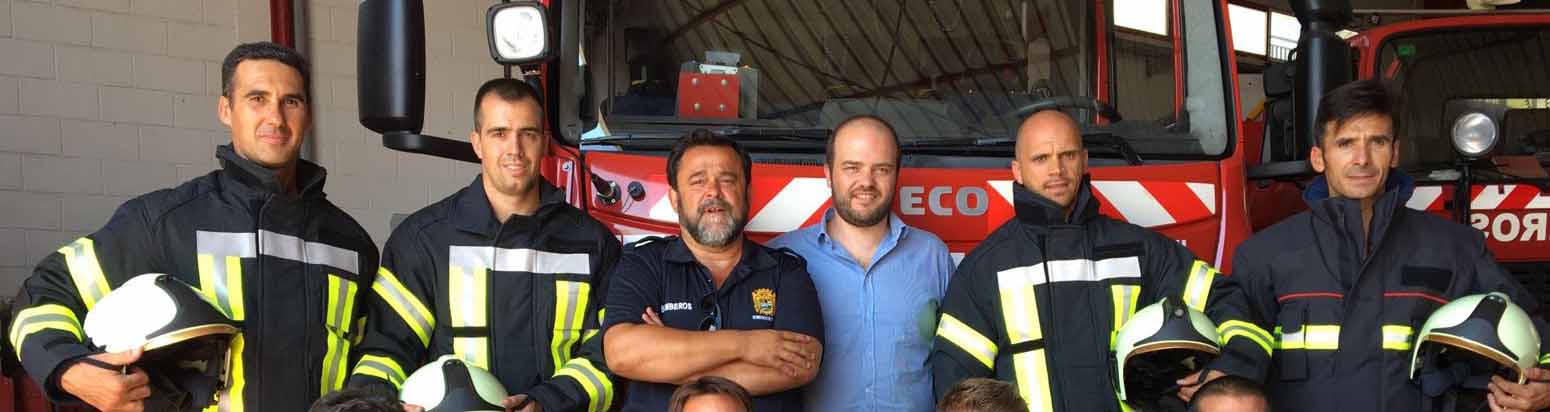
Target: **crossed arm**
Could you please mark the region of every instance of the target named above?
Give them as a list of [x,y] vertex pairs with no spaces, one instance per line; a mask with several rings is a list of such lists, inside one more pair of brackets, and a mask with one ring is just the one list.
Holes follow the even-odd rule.
[[816,377],[822,354],[822,345],[813,337],[793,332],[767,329],[755,330],[687,331],[662,326],[649,309],[643,317],[645,324],[622,323],[613,326],[604,333],[604,352],[609,368],[616,374],[633,380],[673,384],[688,383],[702,376],[721,376],[737,382],[756,396],[781,392],[805,385]]

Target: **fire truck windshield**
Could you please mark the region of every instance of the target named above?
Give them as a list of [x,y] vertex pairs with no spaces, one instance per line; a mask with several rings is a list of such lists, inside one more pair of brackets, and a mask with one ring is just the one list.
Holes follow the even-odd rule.
[[[1052,0],[870,1],[766,0],[754,1],[666,0],[593,1],[585,5],[584,46],[588,95],[597,108],[599,126],[583,136],[583,140],[678,133],[693,127],[712,128],[827,130],[852,115],[873,114],[890,121],[910,151],[947,151],[946,145],[909,145],[917,141],[988,141],[1013,137],[1026,107],[1043,105],[1066,111],[1081,121],[1085,131],[1121,138],[1133,152],[1148,159],[1194,159],[1224,156],[1230,152],[1229,126],[1232,115],[1226,64],[1219,51],[1222,38],[1214,2],[1154,1],[1162,11],[1157,24],[1128,27],[1095,16],[1113,15],[1113,2]],[[1112,108],[1119,116],[1101,115],[1093,103],[1067,104],[1094,101]],[[1098,150],[1093,155],[1122,157],[1122,150]]]
[[1546,178],[1545,164],[1550,163],[1550,70],[1550,26],[1509,26],[1460,30],[1436,30],[1396,36],[1385,41],[1379,52],[1377,73],[1387,79],[1405,98],[1397,109],[1396,133],[1401,139],[1401,167],[1436,180],[1449,180],[1457,158],[1451,142],[1451,132],[1455,119],[1466,113],[1479,112],[1491,117],[1497,126],[1498,142],[1489,155],[1491,161],[1475,165],[1495,174],[1482,175],[1488,179]]

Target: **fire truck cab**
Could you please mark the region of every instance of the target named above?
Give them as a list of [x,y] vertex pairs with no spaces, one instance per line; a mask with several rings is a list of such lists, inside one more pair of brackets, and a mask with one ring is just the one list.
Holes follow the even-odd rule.
[[[1078,118],[1090,156],[1093,185],[1104,213],[1164,232],[1217,266],[1228,266],[1232,248],[1249,234],[1244,195],[1243,147],[1225,0],[1172,0],[1156,2],[1146,22],[1115,22],[1116,0],[1012,0],[956,2],[840,2],[789,0],[759,2],[550,0],[544,3],[503,3],[491,8],[492,53],[531,41],[533,54],[505,61],[543,86],[554,145],[547,176],[572,196],[571,200],[628,240],[677,232],[677,218],[667,199],[666,156],[676,138],[700,127],[737,139],[752,152],[754,164],[747,232],[759,242],[819,220],[829,203],[829,189],[823,175],[825,138],[838,121],[868,113],[885,119],[899,132],[903,155],[895,212],[910,225],[937,233],[959,257],[1012,215],[1010,159],[1020,119],[1035,110],[1060,109]],[[392,89],[369,86],[363,69],[362,123],[383,134],[388,147],[466,160],[468,153],[454,141],[422,136],[406,122],[368,121],[419,116],[413,111],[367,113],[372,105],[392,101],[391,93],[366,98],[365,93]],[[418,1],[364,1],[361,26],[402,33],[391,12],[368,20],[369,8],[410,7]],[[390,77],[391,56],[362,46],[359,61]],[[502,12],[530,16],[521,28],[500,26]]]
[[[1400,170],[1416,180],[1417,188],[1406,206],[1458,220],[1480,230],[1497,259],[1540,299],[1550,298],[1550,244],[1546,235],[1550,174],[1550,73],[1543,69],[1550,60],[1550,10],[1454,11],[1361,11],[1344,16],[1353,23],[1405,16],[1412,20],[1367,28],[1315,55],[1301,54],[1292,62],[1267,68],[1264,78],[1268,103],[1263,117],[1247,121],[1250,155],[1249,209],[1256,230],[1306,208],[1300,197],[1300,188],[1312,171],[1291,171],[1306,160],[1312,139],[1311,109],[1308,118],[1292,114],[1320,96],[1306,82],[1337,85],[1351,78],[1382,79],[1401,96],[1395,119],[1400,152]],[[1276,169],[1280,174],[1254,172]]]

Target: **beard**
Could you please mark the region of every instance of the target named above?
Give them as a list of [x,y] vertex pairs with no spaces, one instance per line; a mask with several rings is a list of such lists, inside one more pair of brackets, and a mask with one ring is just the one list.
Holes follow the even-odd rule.
[[[734,210],[729,202],[719,199],[706,199],[700,203],[694,215],[680,214],[680,223],[697,243],[712,247],[722,247],[728,245],[740,235],[747,221],[746,216],[740,211]],[[706,218],[707,209],[718,208],[722,210],[722,214]],[[680,210],[688,210],[681,203]]]
[[839,196],[834,197],[836,215],[851,225],[859,227],[870,227],[878,224],[887,218],[892,206],[892,196],[888,197],[883,203],[872,209],[856,209],[851,206],[851,195],[859,191],[869,191],[876,194],[881,198],[882,194],[875,188],[869,186],[853,189]]

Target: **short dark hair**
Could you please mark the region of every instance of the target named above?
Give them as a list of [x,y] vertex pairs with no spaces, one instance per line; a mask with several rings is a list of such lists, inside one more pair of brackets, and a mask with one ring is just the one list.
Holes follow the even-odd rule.
[[492,94],[507,102],[515,102],[530,99],[542,109],[542,102],[541,95],[535,87],[523,80],[508,78],[496,78],[487,81],[480,86],[475,96],[474,109],[474,128],[477,133],[482,126],[481,112],[482,102],[486,95]]
[[1395,96],[1384,83],[1378,80],[1370,79],[1352,82],[1338,87],[1325,94],[1319,102],[1314,125],[1316,139],[1315,144],[1322,148],[1326,127],[1332,125],[1336,130],[1352,119],[1365,116],[1376,115],[1387,117],[1392,122],[1394,118]]
[[1019,396],[1016,387],[1012,384],[1007,382],[984,378],[970,378],[955,384],[937,405],[937,412],[1025,412],[1029,410],[1026,401]]
[[323,396],[310,406],[308,412],[400,412],[404,409],[399,401],[379,393],[365,390],[352,388],[333,392]]
[[1261,399],[1266,399],[1266,395],[1263,389],[1258,383],[1243,377],[1232,375],[1227,375],[1209,382],[1201,387],[1194,395],[1189,406],[1189,411],[1198,412],[1203,399],[1214,396],[1251,397]]
[[306,59],[294,49],[271,42],[253,42],[238,45],[227,54],[222,63],[222,96],[230,98],[233,92],[233,86],[232,82],[236,69],[241,62],[252,60],[274,60],[286,65],[298,71],[303,81],[303,87],[310,101],[310,76]]
[[678,387],[671,396],[669,406],[670,412],[682,412],[690,398],[703,395],[722,395],[727,396],[738,402],[742,407],[744,412],[752,411],[752,403],[750,393],[734,381],[717,376],[704,376],[695,381]]
[[704,146],[729,148],[736,152],[741,161],[744,174],[745,184],[751,184],[751,169],[752,163],[750,154],[735,140],[713,133],[706,129],[701,128],[694,130],[679,138],[672,148],[668,158],[666,171],[670,186],[674,189],[678,188],[676,178],[680,162],[684,154],[690,149]]
[[832,165],[834,157],[834,149],[837,136],[840,131],[856,122],[869,121],[874,121],[882,126],[886,130],[893,141],[896,151],[896,163],[900,162],[902,158],[902,148],[900,140],[896,131],[889,122],[875,115],[865,114],[850,117],[838,123],[830,133],[827,141],[825,153],[825,165]]

